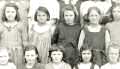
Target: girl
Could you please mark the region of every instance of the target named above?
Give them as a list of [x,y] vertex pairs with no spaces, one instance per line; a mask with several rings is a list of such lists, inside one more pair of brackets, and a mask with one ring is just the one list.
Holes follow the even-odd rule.
[[0,25],[0,38],[1,36],[0,42],[0,46],[2,46],[6,47],[10,49],[11,55],[13,57],[11,57],[13,61],[17,66],[18,68],[18,65],[22,64],[22,56],[23,48],[27,43],[27,27],[25,23],[20,22],[20,18],[17,5],[13,3],[10,3],[6,4],[3,11],[2,20],[3,21]]
[[21,69],[43,69],[43,65],[39,63],[40,61],[38,51],[36,47],[32,45],[28,45],[30,46],[26,46],[24,50],[24,54],[25,64],[21,67],[24,67]]
[[0,69],[16,69],[16,66],[13,64],[15,63],[9,62],[10,57],[8,56],[10,55],[7,48],[4,47],[0,47]]
[[66,56],[65,55],[66,61],[66,62],[71,63],[69,64],[73,65],[74,60],[77,55],[77,43],[80,31],[80,29],[81,29],[79,24],[77,23],[76,22],[77,17],[76,13],[71,5],[69,5],[65,7],[63,12],[64,22],[59,24],[56,29],[56,30],[58,37],[57,41],[59,41],[56,43],[61,44],[63,44],[63,46],[65,49],[65,54]]
[[119,37],[120,31],[117,29],[120,29],[120,5],[116,4],[117,5],[113,5],[112,9],[112,13],[113,21],[107,24],[106,27],[109,29],[111,38],[111,42],[115,42],[119,44],[120,44],[120,35]]
[[119,55],[120,51],[120,46],[118,44],[114,43],[112,43],[108,48],[108,52],[107,52],[109,60],[109,62],[102,66],[101,69],[119,69],[120,63],[119,64],[119,59],[120,53]]
[[108,31],[104,26],[100,25],[101,18],[101,14],[99,9],[96,7],[93,7],[89,8],[87,15],[87,16],[89,23],[86,25],[84,27],[81,32],[79,39],[78,48],[80,51],[81,46],[86,43],[88,44],[89,48],[93,49],[94,51],[93,52],[95,56],[95,60],[94,58],[95,63],[99,65],[100,67],[105,61],[104,62],[105,57],[104,53],[106,49],[106,47],[107,47],[110,40],[109,33]]
[[62,45],[57,45],[59,46],[54,46],[50,49],[49,53],[50,59],[51,57],[51,62],[45,65],[45,69],[71,69],[71,66],[63,61],[64,56],[64,52],[62,47],[60,46]]
[[[28,17],[29,16],[33,18],[31,19],[34,19],[34,15],[36,10],[39,6],[46,7],[49,11],[51,18],[50,16],[50,20],[56,18],[54,19],[59,19],[59,9],[60,11],[59,6],[59,2],[58,4],[57,0],[30,0],[30,9]],[[52,6],[51,4],[52,1]]]
[[89,49],[86,43],[85,46],[84,44],[80,50],[80,55],[79,60],[75,66],[74,69],[99,69],[99,66],[94,63],[93,60],[94,57],[93,52],[90,48]]
[[[87,0],[83,2],[82,2],[80,6],[80,14],[83,21],[84,21],[84,17],[87,13],[89,8],[92,7],[98,7],[100,10],[103,16],[104,18],[105,16],[105,18],[110,16],[110,12],[109,11],[112,6],[111,0]],[[101,21],[102,24],[107,23],[105,22],[109,20],[104,19],[104,23],[102,22]],[[83,26],[85,24],[84,22]]]
[[31,43],[37,47],[42,64],[43,63],[47,63],[48,61],[48,53],[49,49],[51,46],[51,26],[52,25],[48,24],[48,20],[50,19],[50,15],[48,11],[45,7],[39,7],[36,11],[34,18],[35,22],[33,22],[33,24],[31,28],[30,29],[30,43]]

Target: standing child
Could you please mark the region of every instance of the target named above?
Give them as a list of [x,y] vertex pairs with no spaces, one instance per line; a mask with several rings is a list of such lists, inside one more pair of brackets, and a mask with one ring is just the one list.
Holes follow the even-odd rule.
[[39,63],[40,61],[38,51],[36,47],[32,45],[29,45],[25,47],[24,52],[24,60],[25,62],[23,66],[22,65],[23,68],[21,69],[43,69],[43,65]]
[[102,66],[101,69],[119,69],[120,63],[119,62],[120,50],[120,46],[118,44],[114,43],[112,43],[108,48],[108,53],[107,51],[109,62]]
[[9,58],[11,58],[9,56],[8,49],[4,47],[1,47],[0,50],[0,69],[16,69],[16,66],[11,62],[9,62]]
[[80,50],[80,55],[79,60],[76,64],[74,68],[75,69],[99,69],[99,66],[93,62],[94,55],[92,49],[88,48],[87,44],[84,44]]
[[45,7],[39,7],[36,11],[34,18],[35,22],[33,22],[33,24],[31,28],[30,29],[31,34],[30,35],[30,42],[37,47],[42,64],[43,63],[47,63],[48,61],[48,53],[49,49],[51,46],[51,25],[47,23],[50,18],[50,15],[48,11]]
[[120,29],[120,5],[116,4],[117,5],[113,5],[112,9],[112,13],[113,21],[112,22],[107,24],[106,27],[109,29],[111,38],[111,42],[115,42],[119,44],[120,44],[120,38],[119,33],[120,35],[120,30],[117,29]]
[[23,45],[24,47],[27,43],[27,27],[25,23],[20,22],[20,16],[19,14],[17,5],[13,3],[9,3],[7,4],[6,4],[3,11],[2,20],[3,21],[0,25],[0,38],[1,36],[0,41],[0,46],[2,46],[6,47],[10,49],[13,62],[18,66],[21,64],[22,64],[22,60],[23,54],[22,56],[23,49]]
[[58,44],[63,44],[63,46],[65,49],[65,54],[66,62],[71,63],[69,64],[73,65],[75,57],[77,56],[77,51],[78,51],[77,47],[77,43],[80,31],[80,29],[81,29],[79,24],[77,22],[76,24],[77,15],[74,9],[71,5],[69,5],[65,7],[63,11],[63,16],[64,22],[59,24],[60,25],[58,25],[56,30],[58,34],[58,40],[57,38],[58,43],[57,41]]
[[45,65],[45,69],[71,69],[71,66],[63,61],[64,57],[64,52],[62,47],[59,47],[62,45],[57,45],[59,46],[52,46],[52,47],[49,52],[49,57],[51,58],[51,62]]
[[79,51],[81,47],[83,44],[88,44],[89,48],[93,49],[94,51],[93,52],[95,56],[94,61],[94,62],[100,66],[103,64],[104,64],[105,60],[104,62],[105,58],[105,53],[106,47],[107,47],[110,40],[109,33],[108,31],[104,26],[100,25],[101,20],[102,22],[100,10],[96,7],[92,7],[90,8],[89,8],[87,16],[89,23],[88,24],[84,26],[83,31],[82,29],[79,39],[78,47]]

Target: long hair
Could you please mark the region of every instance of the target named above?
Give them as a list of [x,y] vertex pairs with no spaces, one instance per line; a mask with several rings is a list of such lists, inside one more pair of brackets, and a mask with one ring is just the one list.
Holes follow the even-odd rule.
[[18,9],[19,10],[17,5],[14,3],[7,3],[4,7],[2,17],[2,21],[5,22],[3,21],[8,21],[8,19],[7,19],[5,11],[7,7],[12,7],[16,10],[16,14],[15,19],[16,21],[20,21],[20,17],[19,13]]
[[[24,54],[25,57],[25,52],[27,51],[34,50],[37,55],[39,56],[37,56],[37,60],[38,64],[40,61],[39,54],[37,48],[33,45],[29,45],[25,47],[24,51],[23,55]],[[25,63],[27,63],[26,59],[25,58]]]

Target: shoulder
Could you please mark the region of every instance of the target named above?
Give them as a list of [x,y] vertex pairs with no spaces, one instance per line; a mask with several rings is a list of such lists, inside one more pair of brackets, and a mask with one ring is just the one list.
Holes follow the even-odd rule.
[[71,69],[71,68],[70,64],[66,63],[67,62],[62,62],[65,67],[65,69]]
[[98,65],[96,63],[94,66],[94,69],[100,69]]
[[101,69],[108,69],[110,65],[108,64],[110,63],[108,63],[104,64],[102,67],[101,65]]
[[52,63],[51,62],[49,63],[44,65],[45,69],[49,69],[47,68],[51,69],[52,67]]
[[16,69],[16,65],[13,63],[8,63],[8,66],[12,68],[12,69]]
[[109,28],[115,23],[112,22],[110,22],[105,25],[108,29]]

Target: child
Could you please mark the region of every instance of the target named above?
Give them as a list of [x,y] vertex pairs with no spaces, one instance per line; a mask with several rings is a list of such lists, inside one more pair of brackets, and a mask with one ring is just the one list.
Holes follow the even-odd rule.
[[4,47],[0,47],[0,69],[16,69],[16,66],[11,62],[9,62],[9,58],[11,58],[9,56],[8,49]]
[[59,46],[52,46],[52,47],[49,52],[49,57],[51,58],[51,62],[45,65],[45,69],[71,69],[71,66],[63,61],[64,57],[64,52],[62,47],[60,46],[62,45],[57,45]]
[[0,41],[0,46],[3,46],[9,48],[11,53],[11,57],[13,61],[17,66],[17,68],[19,64],[22,64],[22,59],[23,61],[22,56],[23,48],[27,43],[27,25],[24,23],[20,22],[20,16],[19,14],[17,5],[13,3],[9,3],[7,4],[6,4],[3,11],[2,20],[3,21],[0,25],[0,38],[1,36]]
[[36,47],[32,45],[29,45],[25,47],[24,52],[24,56],[25,64],[21,67],[24,67],[21,69],[43,69],[43,65],[39,63],[40,61],[38,51]]
[[94,63],[93,60],[94,56],[93,51],[89,48],[88,47],[86,43],[85,46],[84,44],[80,50],[80,55],[79,60],[75,66],[74,69],[99,69],[99,66]]
[[107,24],[106,27],[109,29],[111,38],[111,42],[117,42],[115,43],[120,44],[120,35],[119,37],[120,31],[117,29],[120,29],[120,11],[119,13],[120,9],[120,5],[116,5],[118,4],[114,5],[113,5],[112,9],[112,13],[113,21]]
[[[84,21],[84,17],[87,13],[89,8],[92,7],[98,7],[99,8],[101,12],[103,17],[105,17],[105,18],[110,16],[110,14],[109,10],[111,9],[112,5],[111,0],[87,0],[83,2],[82,2],[80,6],[80,15],[82,20]],[[109,20],[105,20],[101,23],[105,22],[104,23],[106,23],[106,21],[107,21]],[[84,22],[83,26],[85,24]]]
[[77,15],[75,11],[71,5],[67,5],[69,6],[66,6],[63,12],[64,22],[59,24],[56,29],[58,36],[57,42],[58,41],[57,43],[59,44],[63,44],[63,46],[65,49],[65,53],[66,57],[65,55],[66,61],[66,62],[71,63],[69,64],[73,65],[74,60],[77,55],[77,50],[78,52],[77,47],[77,43],[80,31],[80,29],[81,29],[79,24],[77,22],[76,24]]
[[104,55],[107,45],[108,47],[108,44],[110,40],[109,32],[108,31],[104,26],[100,25],[100,21],[103,21],[101,19],[101,15],[100,10],[96,7],[93,7],[89,8],[87,16],[88,21],[89,21],[87,25],[84,26],[83,31],[82,29],[79,39],[78,47],[79,51],[82,45],[87,43],[89,47],[90,48],[94,50],[93,52],[95,56],[95,60],[94,58],[95,63],[99,65],[100,67],[105,61],[104,62],[105,57],[105,53]]
[[30,36],[30,43],[31,43],[37,47],[41,61],[41,63],[47,63],[48,61],[48,53],[49,49],[51,46],[51,26],[52,25],[48,24],[49,18],[50,20],[50,15],[48,11],[45,7],[39,7],[36,11],[34,18],[35,22],[33,22],[33,24],[31,28],[30,29],[30,33],[31,31]]
[[101,69],[119,69],[120,63],[119,62],[120,50],[120,46],[118,44],[114,43],[112,43],[108,48],[108,53],[107,51],[109,62],[102,66]]

